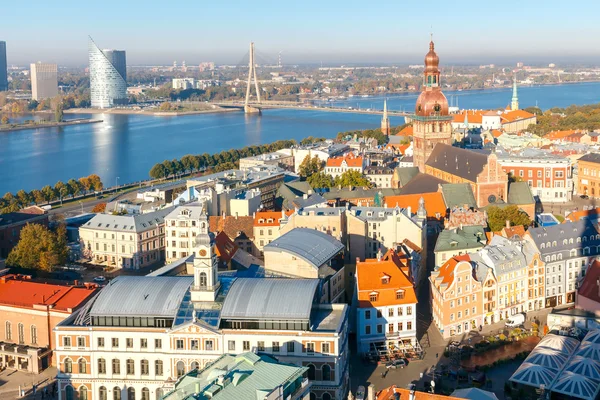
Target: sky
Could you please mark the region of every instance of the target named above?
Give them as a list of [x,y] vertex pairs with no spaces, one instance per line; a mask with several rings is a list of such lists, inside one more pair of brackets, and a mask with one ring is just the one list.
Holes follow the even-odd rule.
[[39,0],[13,1],[1,7],[0,40],[7,41],[8,65],[24,65],[36,61],[55,62],[62,66],[87,66],[87,36],[91,36],[100,48],[126,49],[128,65],[170,65],[175,60],[192,65],[205,61],[237,65],[243,63],[250,41],[254,41],[260,62],[274,62],[281,50],[283,63],[365,64],[384,63],[404,64],[421,63],[426,52],[431,31],[442,63],[451,64],[512,63],[518,61],[529,63],[600,63],[600,25],[596,22],[600,11],[600,1],[594,0],[571,2],[549,0],[542,2],[528,0],[495,2],[484,0],[427,1],[387,0],[374,1],[338,0],[273,1],[225,0],[166,1],[112,0],[86,1],[60,0],[53,2]]

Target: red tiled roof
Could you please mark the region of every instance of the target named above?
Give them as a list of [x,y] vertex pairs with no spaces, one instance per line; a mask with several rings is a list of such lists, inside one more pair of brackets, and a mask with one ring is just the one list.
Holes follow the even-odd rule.
[[0,305],[13,306],[24,308],[32,308],[36,305],[52,306],[53,310],[58,311],[71,312],[83,304],[95,291],[98,285],[90,285],[87,287],[80,287],[61,285],[56,285],[37,282],[33,282],[25,278],[12,275],[8,275],[0,278]]
[[243,233],[249,238],[253,238],[253,232],[254,218],[250,216],[234,217],[236,216],[209,216],[209,223],[210,231],[216,233],[223,231],[233,240],[234,240],[238,237],[239,233]]
[[414,130],[412,125],[408,125],[398,132],[395,136],[413,136]]
[[499,130],[495,129],[493,129],[492,131],[491,129],[491,134],[496,138],[498,138],[503,135],[503,132]]
[[565,220],[562,222],[564,223],[568,221],[576,222],[583,218],[589,218],[591,217],[596,218],[600,212],[600,208],[592,208],[594,209],[583,210],[572,212],[566,216]]
[[348,156],[334,157],[328,158],[327,163],[327,167],[340,167],[344,160],[348,167],[361,167],[363,164],[363,158],[355,156],[352,154]]
[[533,118],[535,117],[535,115],[526,111],[522,110],[517,110],[513,111],[510,111],[503,114],[501,116],[502,123],[510,123],[519,120]]
[[[282,217],[282,213],[277,211],[264,211],[260,212],[256,212],[254,218],[254,226],[278,226],[280,225],[279,221]],[[284,213],[288,216],[293,215],[294,210],[289,210]]]
[[[406,400],[410,399],[410,390],[396,387],[397,386],[393,385],[376,393],[376,400],[394,400],[394,393],[400,393],[400,400]],[[426,392],[414,391],[414,400],[463,400],[457,397],[432,394]]]
[[516,235],[522,238],[524,237],[525,233],[525,227],[521,225],[517,226],[513,226],[508,228],[504,227],[501,232],[502,232],[502,236],[506,237],[507,238],[511,238]]
[[216,253],[220,260],[225,262],[229,262],[233,257],[238,249],[238,247],[229,237],[225,232],[221,231],[216,235],[215,240],[215,245]]
[[454,270],[457,264],[462,261],[470,261],[470,258],[468,254],[463,254],[465,255],[456,256],[450,259],[443,264],[439,271],[439,275],[442,279],[441,284],[446,284],[451,285],[453,281],[454,275]]
[[411,206],[411,212],[416,213],[419,207],[419,202],[422,197],[425,201],[425,207],[428,217],[435,218],[438,213],[443,217],[445,217],[447,207],[444,202],[442,192],[432,192],[428,193],[411,194],[392,196],[385,196],[384,201],[388,207],[394,207],[398,206],[404,208]]
[[[600,278],[600,262],[596,260],[590,265],[588,269],[585,277],[578,291],[578,295],[599,303],[600,303],[600,289],[598,285],[598,281]],[[590,311],[599,311],[597,310],[587,310]]]
[[488,111],[482,110],[463,110],[457,114],[453,114],[453,123],[464,123],[465,117],[466,114],[469,125],[470,124],[482,124],[482,116]]

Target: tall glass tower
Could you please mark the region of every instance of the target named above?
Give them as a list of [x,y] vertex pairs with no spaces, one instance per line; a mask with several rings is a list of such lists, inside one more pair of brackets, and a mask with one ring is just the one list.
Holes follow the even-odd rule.
[[0,91],[4,91],[8,90],[7,69],[6,43],[5,41],[0,41]]
[[89,67],[91,94],[91,106],[94,108],[109,108],[118,105],[127,104],[126,77],[126,56],[125,51],[113,50],[100,50],[90,36],[89,41]]

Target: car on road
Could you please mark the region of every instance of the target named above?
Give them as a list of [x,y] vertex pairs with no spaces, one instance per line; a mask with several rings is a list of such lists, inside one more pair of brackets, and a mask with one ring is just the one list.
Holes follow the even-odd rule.
[[584,194],[585,195],[581,195],[580,198],[586,200],[590,199],[589,198],[589,196]]
[[507,319],[505,325],[508,328],[515,328],[521,326],[522,326],[525,321],[525,315],[520,313],[521,314],[516,314]]
[[407,367],[407,361],[403,359],[395,359],[397,360],[388,361],[390,362],[386,363],[386,369],[391,369],[404,368],[406,365]]
[[93,281],[98,283],[102,283],[106,281],[106,278],[103,276],[98,276],[93,278]]
[[356,392],[355,400],[365,400],[365,387],[361,385],[362,386],[359,386]]

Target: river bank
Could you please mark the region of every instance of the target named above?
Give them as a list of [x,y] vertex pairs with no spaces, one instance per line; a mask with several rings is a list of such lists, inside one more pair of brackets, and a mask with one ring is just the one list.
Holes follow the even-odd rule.
[[11,124],[4,126],[0,126],[0,132],[9,132],[23,130],[27,130],[41,128],[60,127],[64,126],[81,125],[98,123],[102,123],[104,121],[100,119],[78,119],[74,120],[59,122],[39,122],[33,123],[17,124],[13,125]]
[[69,109],[64,111],[65,114],[109,114],[132,115],[159,116],[183,116],[188,115],[209,114],[220,113],[237,112],[241,109],[233,108],[225,108],[215,107],[215,108],[206,110],[184,111],[162,111],[154,110],[132,109],[108,109],[86,108],[77,108]]

